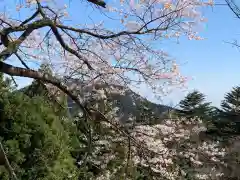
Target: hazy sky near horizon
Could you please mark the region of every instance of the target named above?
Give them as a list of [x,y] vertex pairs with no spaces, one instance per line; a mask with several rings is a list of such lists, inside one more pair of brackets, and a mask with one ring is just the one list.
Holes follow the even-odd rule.
[[[164,99],[163,103],[168,104],[170,103],[175,104],[181,100],[187,92],[196,89],[202,92],[207,96],[207,100],[212,102],[214,106],[219,106],[220,102],[223,98],[224,94],[229,91],[232,87],[240,84],[240,73],[239,69],[240,65],[240,50],[224,42],[225,41],[231,41],[240,39],[240,29],[237,28],[240,23],[240,19],[237,19],[227,6],[217,6],[205,9],[203,13],[208,20],[201,30],[200,35],[206,39],[202,41],[191,41],[183,38],[178,45],[174,42],[162,43],[159,47],[165,50],[181,65],[180,68],[182,74],[189,77],[193,77],[193,80],[188,82],[188,90],[184,92],[180,90],[175,90],[174,92]],[[71,12],[74,18],[82,18],[80,11],[85,11],[86,6],[78,7],[71,6]],[[29,83],[31,79],[25,78],[16,78],[21,87]],[[154,97],[149,92],[143,88],[140,93],[151,100],[155,101]],[[2,8],[3,2],[0,2],[0,7]]]

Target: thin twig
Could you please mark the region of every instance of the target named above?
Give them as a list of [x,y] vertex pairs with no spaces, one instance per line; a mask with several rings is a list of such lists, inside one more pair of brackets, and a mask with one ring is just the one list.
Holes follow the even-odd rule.
[[3,155],[4,159],[5,165],[9,173],[9,174],[13,179],[18,180],[18,179],[10,163],[8,159],[5,150],[4,152],[4,148],[1,141],[0,142],[0,150]]

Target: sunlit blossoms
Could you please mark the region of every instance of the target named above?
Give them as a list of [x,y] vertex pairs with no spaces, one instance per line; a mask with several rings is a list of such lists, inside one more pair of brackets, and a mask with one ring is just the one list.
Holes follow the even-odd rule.
[[[90,13],[90,8],[96,8],[88,1],[72,1],[70,4],[68,1],[40,0],[26,0],[15,3],[18,13],[27,12],[27,17],[14,17],[14,14],[3,14],[2,21],[1,31],[12,25],[16,27],[22,24],[23,28],[16,33],[8,34],[12,41],[19,39],[19,33],[23,32],[37,22],[37,27],[22,41],[17,54],[25,61],[49,62],[57,73],[63,76],[69,76],[80,79],[85,84],[91,83],[97,80],[106,83],[112,83],[124,85],[123,86],[144,84],[151,88],[156,94],[161,95],[163,89],[167,86],[175,86],[185,83],[185,78],[179,72],[177,66],[178,66],[166,52],[153,44],[166,41],[170,39],[176,39],[178,42],[179,37],[186,36],[190,39],[199,40],[203,39],[197,34],[198,26],[202,24],[201,8],[209,5],[209,2],[204,2],[197,0],[172,1],[170,0],[142,0],[137,1],[133,0],[127,1],[124,0],[107,2],[106,8],[95,9],[95,14]],[[73,7],[83,7],[82,12],[86,11],[87,13],[76,12]],[[53,24],[57,31],[53,30],[52,26]],[[27,21],[28,16],[32,19]],[[95,20],[101,18],[100,22]],[[82,18],[76,18],[77,15]]]
[[222,168],[224,165],[224,157],[227,151],[217,142],[201,138],[201,133],[205,133],[206,129],[201,120],[197,119],[188,120],[186,119],[167,119],[162,124],[151,126],[139,126],[135,128],[132,134],[139,142],[139,146],[133,148],[136,154],[133,158],[135,163],[151,168],[153,172],[158,173],[162,177],[173,180],[189,177],[192,179],[216,179],[223,175]]
[[[206,129],[202,121],[196,118],[191,120],[182,119],[176,118],[178,119],[166,119],[160,124],[150,126],[148,125],[135,126],[130,132],[129,137],[132,141],[130,146],[131,152],[130,159],[127,160],[129,150],[126,134],[116,133],[118,131],[112,131],[112,133],[116,135],[108,137],[107,132],[111,132],[106,130],[105,131],[105,140],[101,140],[98,142],[104,146],[106,150],[103,156],[97,156],[102,149],[97,149],[92,161],[99,161],[94,163],[96,163],[104,169],[97,179],[110,179],[114,177],[115,173],[120,169],[125,167],[127,161],[132,162],[133,168],[137,166],[148,169],[149,174],[151,175],[151,179],[165,179],[169,180],[186,179],[205,180],[212,179],[217,180],[224,176],[224,167],[226,167],[225,158],[227,151],[221,144],[220,142],[212,140],[211,138],[202,137],[205,133]],[[111,149],[113,144],[118,142],[119,144],[118,149],[125,149],[125,156],[124,151],[120,151],[122,154],[122,160],[118,162],[118,166],[112,169],[104,168],[115,159],[119,159],[118,155],[118,151],[112,151]]]

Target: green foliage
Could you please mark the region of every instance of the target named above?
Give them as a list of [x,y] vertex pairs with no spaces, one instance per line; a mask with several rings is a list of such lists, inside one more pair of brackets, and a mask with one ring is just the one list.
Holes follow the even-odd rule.
[[205,120],[209,119],[210,115],[211,115],[212,111],[211,103],[207,102],[205,102],[205,98],[204,94],[200,93],[200,92],[195,90],[187,95],[185,98],[186,99],[181,100],[179,104],[181,109],[177,111],[179,116],[183,116],[189,118],[191,118],[196,117],[196,116]]
[[[37,80],[34,80],[31,85],[26,87],[21,90],[23,92],[29,96],[29,97],[33,97],[37,95],[42,97],[45,98],[47,99],[45,100],[50,100],[46,98],[48,98],[48,92],[49,94],[48,90],[44,84]],[[50,66],[48,64],[42,63],[38,71],[44,73],[52,75],[52,72]]]
[[[50,180],[73,179],[77,179],[78,174],[74,163],[74,159],[71,157],[69,143],[69,134],[65,131],[61,122],[61,117],[56,116],[55,112],[47,102],[40,96],[31,97],[31,98],[20,92],[12,92],[4,90],[2,81],[0,92],[0,137],[10,162],[19,179],[43,179]],[[0,179],[9,179],[9,175],[3,166],[0,170]]]
[[[41,96],[47,103],[51,105],[51,108],[54,108],[55,113],[60,116],[66,116],[68,115],[67,98],[65,94],[63,93],[58,94],[58,96],[55,92],[51,92],[48,88],[47,90],[47,86],[41,82],[37,80],[34,80],[31,85],[26,87],[21,90],[23,92],[30,97]],[[50,66],[47,64],[42,64],[40,67],[39,72],[47,73],[48,74],[52,75],[52,72]]]
[[238,87],[234,87],[230,92],[225,95],[224,99],[221,104],[221,107],[224,113],[229,113],[229,115],[231,114],[240,116],[240,86],[236,86]]
[[194,91],[188,94],[185,98],[185,99],[180,102],[180,107],[185,110],[191,110],[196,108],[201,104],[204,102],[205,98],[205,96],[201,93],[198,91],[194,90]]
[[240,87],[238,86],[234,87],[233,88],[230,92],[225,95],[224,99],[221,104],[221,108],[222,109],[218,110],[218,122],[216,122],[217,127],[222,129],[227,132],[231,134],[238,134],[240,131],[240,126],[239,122],[240,118]]
[[48,90],[44,84],[38,81],[34,81],[32,84],[25,89],[24,93],[30,97],[40,96],[41,98],[45,98],[44,99],[54,110],[57,115],[62,116],[67,116],[68,114],[67,99],[65,95],[63,93],[58,95],[58,96]]
[[137,108],[138,114],[136,120],[137,123],[151,124],[155,124],[158,118],[157,118],[153,112],[153,111],[150,107],[150,102],[146,101],[141,101],[141,103],[137,104]]

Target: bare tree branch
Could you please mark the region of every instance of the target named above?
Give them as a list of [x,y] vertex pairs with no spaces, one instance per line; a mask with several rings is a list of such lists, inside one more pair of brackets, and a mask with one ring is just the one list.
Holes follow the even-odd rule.
[[74,101],[75,101],[78,106],[82,109],[82,111],[86,113],[86,109],[85,108],[80,102],[78,97],[71,92],[70,91],[68,88],[59,81],[53,77],[48,74],[44,74],[34,70],[17,67],[10,65],[1,61],[0,62],[0,72],[2,72],[9,75],[14,76],[27,77],[43,81],[44,82],[49,83],[57,87],[70,97]]
[[102,6],[100,7],[106,8],[106,3],[102,0],[87,0],[87,1],[92,3],[98,6]]
[[237,17],[238,18],[240,19],[240,10],[238,6],[235,1],[236,0],[225,0],[228,6],[231,10]]
[[[55,101],[63,110],[64,108],[60,102],[59,102],[55,96],[51,94],[52,93],[48,91],[47,94],[51,100]],[[28,66],[16,52],[15,54],[22,64],[26,69],[30,69]],[[47,89],[46,85],[40,80],[36,80],[42,85]]]

